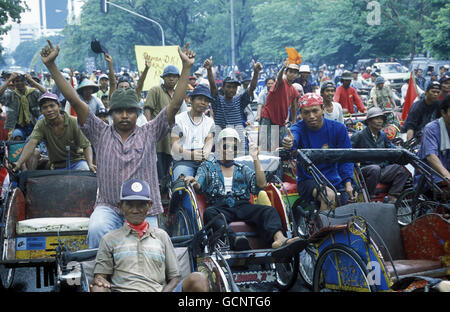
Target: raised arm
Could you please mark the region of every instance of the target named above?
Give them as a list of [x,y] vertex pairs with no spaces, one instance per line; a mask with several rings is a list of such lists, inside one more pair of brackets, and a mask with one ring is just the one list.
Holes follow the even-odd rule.
[[169,125],[175,124],[175,116],[177,112],[178,112],[185,97],[190,71],[195,61],[196,53],[188,49],[189,45],[188,42],[182,51],[180,47],[178,47],[178,51],[183,64],[181,73],[180,78],[175,89],[174,95],[170,103],[167,107],[167,116]]
[[203,67],[207,69],[208,80],[210,85],[211,96],[213,97],[213,98],[217,96],[218,92],[218,89],[216,85],[214,76],[212,70],[213,62],[212,55],[210,58],[205,60],[203,66]]
[[2,96],[8,87],[9,84],[17,77],[18,73],[15,72],[10,75],[10,76],[4,83],[0,88],[0,96]]
[[248,88],[248,94],[251,98],[252,97],[255,89],[256,89],[259,77],[259,74],[263,68],[262,64],[259,62],[255,63],[254,59],[253,61],[252,59],[253,69],[253,76],[250,84]]
[[110,98],[113,92],[115,91],[116,87],[116,81],[114,69],[113,64],[113,60],[111,56],[109,54],[105,53],[104,56],[105,60],[108,64],[109,68],[108,79],[109,77],[109,90],[108,97]]
[[274,89],[273,89],[274,91],[278,89],[279,85],[283,82],[283,77],[285,70],[288,65],[288,59],[286,59],[283,63],[283,65],[278,74],[276,83]]
[[78,121],[80,125],[84,125],[88,115],[89,111],[89,106],[81,100],[75,90],[65,79],[62,75],[55,63],[55,60],[58,56],[60,49],[58,44],[55,49],[50,40],[47,40],[48,46],[44,47],[41,51],[41,57],[44,64],[48,69],[55,82],[55,83],[67,101],[69,101],[71,105],[74,109],[77,115]]
[[150,56],[146,53],[144,53],[145,65],[144,71],[141,74],[139,78],[138,82],[136,86],[136,91],[139,101],[142,97],[142,95],[141,95],[144,83],[145,80],[149,69],[151,66],[151,60]]
[[37,82],[32,78],[30,74],[25,74],[25,78],[26,78],[31,87],[38,89],[41,93],[43,93],[47,92],[47,89],[43,86]]

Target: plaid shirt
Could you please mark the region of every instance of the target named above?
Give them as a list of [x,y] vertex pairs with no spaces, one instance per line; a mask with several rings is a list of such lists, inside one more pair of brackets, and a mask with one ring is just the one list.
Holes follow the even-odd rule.
[[144,180],[150,185],[150,194],[153,201],[153,205],[149,212],[149,215],[155,215],[163,212],[159,188],[159,184],[156,163],[156,143],[162,138],[168,134],[172,126],[168,124],[166,109],[165,107],[156,118],[150,121],[141,127],[137,126],[125,142],[122,142],[122,138],[112,125],[107,125],[90,110],[85,123],[81,128],[86,137],[88,138],[95,150],[97,163],[98,192],[95,206],[102,205],[110,207],[119,214],[121,214],[120,210],[117,206],[120,200],[120,190],[122,183],[132,178]]

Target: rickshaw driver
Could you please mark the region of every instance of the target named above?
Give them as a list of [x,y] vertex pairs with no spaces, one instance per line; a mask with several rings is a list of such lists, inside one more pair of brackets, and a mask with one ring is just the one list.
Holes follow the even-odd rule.
[[[292,149],[339,148],[352,148],[346,127],[342,123],[324,118],[323,98],[315,94],[307,93],[299,100],[302,119],[295,124],[289,129],[288,134],[282,141],[283,148]],[[318,165],[317,167],[338,191],[345,190],[341,195],[341,204],[346,204],[348,201],[353,202],[357,199],[352,186],[354,163],[328,163]],[[297,184],[299,195],[308,203],[318,200],[320,201],[320,210],[328,210],[327,201],[319,195],[314,181],[298,163],[297,166]],[[327,187],[327,196],[329,201],[334,202],[336,199],[333,191]]]
[[[249,203],[251,193],[256,195],[260,190],[264,190],[266,186],[266,179],[259,160],[259,148],[255,143],[250,144],[249,151],[254,163],[255,171],[245,165],[238,164],[233,161],[237,155],[239,140],[239,133],[233,128],[225,128],[218,134],[216,149],[218,159],[204,161],[198,169],[195,178],[191,176],[185,178],[185,182],[192,185],[197,192],[206,194],[207,201],[210,206],[204,211],[204,218],[205,224],[221,213],[223,213],[228,223],[238,220],[255,224],[264,240],[274,248],[286,246],[298,240],[298,237],[288,239],[283,234],[281,220],[276,210],[272,206],[256,205]],[[213,229],[216,230],[225,225],[232,250],[247,250],[251,249],[248,239],[244,236],[237,236],[233,230],[219,217],[213,224]]]
[[125,220],[122,227],[105,234],[101,240],[94,269],[94,279],[91,292],[107,292],[111,291],[126,292],[173,292],[209,292],[209,281],[203,273],[199,272],[190,273],[186,278],[181,281],[175,250],[168,235],[164,230],[150,226],[145,219],[153,203],[150,194],[150,187],[144,180],[132,179],[127,181],[122,185],[120,193],[120,201],[118,205],[123,213]]
[[[424,129],[420,148],[418,154],[419,158],[427,161],[430,166],[444,177],[450,182],[450,95],[447,95],[441,103],[440,108],[442,117],[427,124]],[[434,176],[435,182],[439,182],[440,179]]]
[[188,50],[189,43],[184,47],[183,52],[179,47],[178,50],[183,66],[180,79],[170,104],[160,112],[156,118],[141,127],[136,126],[140,106],[135,90],[130,88],[122,88],[115,90],[110,99],[110,110],[113,121],[113,125],[107,125],[90,110],[87,104],[82,101],[72,87],[64,78],[56,65],[55,60],[59,53],[59,46],[54,47],[48,39],[48,46],[44,47],[41,52],[42,59],[65,98],[69,101],[77,114],[79,126],[93,146],[97,155],[97,166],[98,192],[94,210],[90,217],[88,231],[88,244],[90,248],[97,248],[102,236],[108,232],[121,226],[123,221],[121,211],[117,206],[120,188],[123,182],[131,178],[139,178],[149,183],[154,204],[149,211],[148,220],[152,226],[157,227],[157,215],[163,212],[156,165],[156,145],[159,139],[163,138],[169,132],[175,121],[175,115],[180,108],[186,93],[189,72],[195,60],[195,52]]

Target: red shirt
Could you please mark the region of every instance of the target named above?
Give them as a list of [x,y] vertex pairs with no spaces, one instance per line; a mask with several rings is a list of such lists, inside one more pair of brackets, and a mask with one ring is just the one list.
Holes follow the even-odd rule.
[[362,74],[362,78],[367,79],[369,79],[371,76],[371,74],[366,72],[367,73]]
[[334,98],[334,101],[340,103],[342,107],[342,109],[347,109],[349,113],[353,114],[354,112],[355,114],[353,105],[356,104],[357,108],[359,112],[365,112],[366,110],[365,106],[364,105],[355,88],[351,87],[350,87],[346,90],[342,85],[337,88]]
[[281,126],[285,125],[289,110],[290,106],[293,102],[299,95],[298,91],[284,79],[275,91],[276,84],[272,87],[268,94],[265,104],[262,111],[261,117],[271,120],[271,123]]

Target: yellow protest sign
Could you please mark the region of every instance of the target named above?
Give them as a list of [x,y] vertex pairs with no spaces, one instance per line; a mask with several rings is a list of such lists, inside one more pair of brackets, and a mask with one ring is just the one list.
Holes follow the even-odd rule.
[[152,87],[160,84],[160,76],[163,72],[164,68],[168,65],[173,65],[177,67],[181,73],[182,66],[182,62],[179,55],[178,50],[178,46],[147,46],[135,45],[136,60],[139,73],[141,73],[145,68],[145,63],[144,54],[147,53],[151,61],[151,65],[146,77],[143,88],[143,91],[148,91]]

